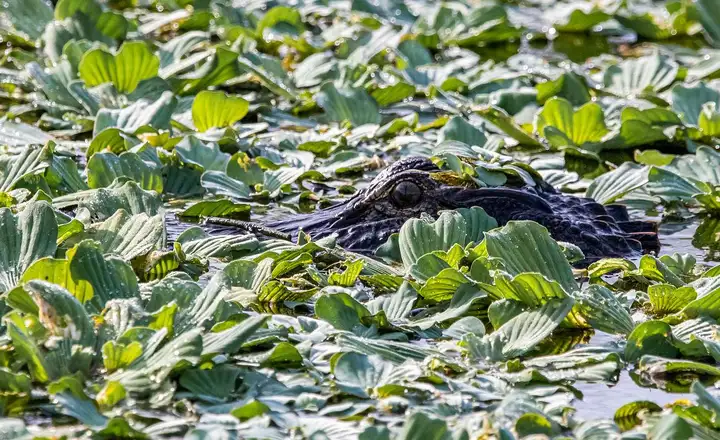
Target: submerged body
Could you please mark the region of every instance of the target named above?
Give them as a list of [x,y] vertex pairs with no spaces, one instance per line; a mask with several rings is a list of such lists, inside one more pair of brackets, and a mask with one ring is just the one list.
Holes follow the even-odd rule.
[[269,224],[268,227],[296,236],[300,229],[317,239],[336,233],[338,244],[346,249],[370,255],[394,233],[398,232],[406,220],[426,214],[435,217],[439,211],[480,206],[501,225],[513,220],[533,220],[545,226],[556,240],[575,244],[584,252],[587,263],[605,257],[618,257],[659,250],[659,243],[655,223],[644,221],[631,221],[624,207],[617,205],[603,206],[592,199],[563,195],[538,177],[534,185],[525,182],[507,183],[503,186],[478,188],[443,183],[436,165],[426,158],[411,157],[396,162],[382,172],[365,188],[349,199],[329,208],[309,214],[302,214]]

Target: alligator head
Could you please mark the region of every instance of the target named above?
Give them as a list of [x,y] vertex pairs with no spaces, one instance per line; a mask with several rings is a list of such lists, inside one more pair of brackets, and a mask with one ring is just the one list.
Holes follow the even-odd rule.
[[556,240],[576,244],[584,253],[588,262],[604,257],[626,256],[660,249],[654,222],[631,221],[625,208],[619,205],[604,206],[591,199],[564,195],[555,190],[537,176],[535,185],[529,185],[524,181],[497,187],[469,187],[465,185],[448,183],[438,178],[439,168],[427,158],[411,157],[396,162],[384,170],[366,187],[347,200],[326,209],[309,214],[300,214],[266,225],[271,228],[296,236],[300,229],[317,239],[336,233],[338,244],[346,249],[370,255],[394,233],[398,232],[406,220],[424,215],[436,216],[442,210],[480,206],[502,226],[510,220],[533,220],[545,226]]

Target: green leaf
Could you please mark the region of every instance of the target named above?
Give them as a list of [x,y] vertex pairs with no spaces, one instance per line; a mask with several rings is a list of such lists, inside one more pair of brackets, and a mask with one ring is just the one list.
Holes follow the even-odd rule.
[[348,121],[355,126],[359,126],[365,124],[380,124],[381,118],[377,103],[364,89],[354,88],[342,88],[338,89],[331,83],[324,83],[316,97],[317,104],[325,111],[329,121],[338,122]]
[[500,108],[492,106],[488,106],[476,112],[481,116],[496,126],[505,133],[523,145],[535,147],[543,147],[543,145],[526,131],[504,110]]
[[430,356],[441,357],[441,353],[433,349],[423,348],[413,344],[388,340],[370,339],[356,336],[349,333],[341,333],[336,338],[336,343],[343,348],[370,356],[377,355],[395,364],[401,364],[410,359],[421,361]]
[[224,331],[206,333],[203,337],[203,356],[225,353],[229,354],[233,354],[240,350],[243,344],[248,340],[264,325],[268,318],[267,316],[258,315],[246,319],[232,327]]
[[589,285],[580,292],[575,294],[575,298],[578,302],[580,312],[590,325],[595,329],[612,334],[621,334],[626,335],[631,333],[634,327],[634,323],[629,312],[613,293],[606,287],[599,285]]
[[88,87],[93,87],[107,83],[113,84],[118,91],[126,94],[134,91],[142,80],[154,77],[158,74],[160,60],[148,47],[144,42],[125,42],[116,54],[112,54],[100,48],[89,51],[83,57],[79,66],[79,75]]
[[[48,147],[35,147],[24,144],[26,146],[19,155],[14,157],[10,162],[9,166],[3,170],[0,182],[0,191],[5,192],[15,188],[15,186],[25,179],[42,173],[47,169],[52,159],[52,150]],[[8,123],[4,123],[0,119],[0,131],[8,125]],[[2,137],[2,133],[0,133],[0,138]],[[6,140],[2,142],[8,143]]]
[[688,440],[694,437],[694,433],[691,425],[676,414],[668,414],[659,419],[654,425],[650,431],[649,436],[654,440]]
[[421,412],[415,412],[407,418],[399,435],[397,440],[444,440],[448,431],[447,423],[443,419],[432,418]]
[[56,378],[55,371],[45,358],[39,347],[35,343],[28,333],[27,329],[21,328],[13,322],[7,322],[7,334],[13,344],[13,347],[17,354],[17,358],[27,364],[31,377],[38,382],[44,383],[51,379]]
[[714,46],[716,47],[720,46],[720,18],[720,6],[715,0],[699,0],[695,3],[697,10],[699,20],[705,31],[707,37]]
[[[239,76],[243,73],[238,63],[238,53],[232,51],[219,45],[215,50],[214,55],[208,59],[206,63],[198,69],[182,75],[175,75],[167,76],[174,72],[163,69],[163,78],[168,78],[173,88],[179,94],[183,96],[195,94]],[[178,64],[182,67],[182,62]]]
[[13,372],[8,369],[3,367],[4,368],[0,368],[0,390],[5,391],[9,391],[21,393],[30,393],[32,385],[30,377],[26,374]]
[[702,131],[704,135],[714,137],[720,135],[720,114],[717,110],[717,104],[714,102],[707,102],[702,106],[698,121],[698,128]]
[[647,183],[648,179],[648,168],[631,162],[626,162],[614,170],[600,176],[591,183],[586,192],[585,197],[593,198],[598,202],[604,204],[612,203],[636,189],[641,187]]
[[464,285],[473,285],[472,281],[455,268],[447,268],[442,270],[436,275],[428,279],[424,286],[420,289],[419,294],[428,301],[439,302],[450,300],[459,289]]
[[279,32],[287,31],[291,27],[295,36],[304,31],[304,26],[302,21],[302,17],[299,11],[295,8],[284,6],[275,6],[268,11],[257,24],[257,34],[266,39],[266,31]]
[[654,377],[691,376],[696,376],[714,378],[720,378],[720,368],[704,362],[698,362],[680,359],[671,359],[650,355],[646,355],[642,357],[638,366],[639,373]]
[[351,287],[354,285],[364,266],[364,261],[360,259],[346,263],[346,269],[342,272],[334,272],[329,275],[328,280],[329,284],[345,287]]
[[410,219],[401,227],[399,238],[400,251],[403,262],[407,268],[418,261],[420,257],[430,252],[438,250],[448,251],[454,243],[464,244],[466,239],[466,223],[464,219],[459,213],[448,211],[440,214],[437,219],[432,223],[422,219]]
[[648,165],[660,166],[660,167],[668,165],[673,161],[674,155],[661,153],[657,150],[646,150],[642,151],[635,151],[635,161],[641,164]]
[[277,369],[283,369],[300,368],[303,364],[303,357],[295,346],[287,342],[280,342],[268,352],[262,355],[260,359],[260,363],[261,367]]
[[26,70],[47,98],[58,104],[77,109],[83,109],[82,103],[72,94],[70,85],[75,77],[74,67],[66,60],[62,60],[56,64],[53,68],[45,69],[41,67],[38,63],[32,62],[26,66]]
[[570,4],[559,4],[545,12],[545,16],[548,21],[553,24],[554,29],[560,32],[589,32],[595,26],[610,19],[611,15],[604,11],[601,5],[581,3],[572,3]]
[[[231,411],[231,415],[242,421],[245,421],[262,415],[270,411],[270,408],[266,405],[258,400],[252,399],[247,403],[242,406],[236,408]],[[216,431],[212,432],[217,435]]]
[[222,400],[227,400],[236,389],[236,381],[241,372],[239,368],[229,365],[218,365],[210,369],[189,369],[180,376],[179,382],[182,387],[188,390],[196,396],[201,398],[207,396]]
[[132,215],[121,209],[101,223],[93,224],[80,233],[74,235],[65,241],[64,245],[71,247],[86,239],[91,239],[98,242],[104,253],[119,256],[125,261],[129,261],[137,257],[143,256],[161,247],[164,240],[164,219],[162,215],[149,216],[144,213]]
[[72,158],[53,155],[50,166],[46,171],[44,178],[54,193],[63,194],[77,192],[89,189],[87,185],[80,175],[77,163]]
[[315,312],[318,317],[329,323],[334,327],[341,330],[351,331],[357,327],[362,327],[361,319],[370,317],[370,313],[365,307],[352,297],[345,293],[338,293],[334,294],[327,294],[320,297],[315,304]]
[[440,252],[426,253],[416,261],[408,270],[408,274],[418,281],[424,283],[429,279],[439,274],[441,271],[450,267],[446,260],[437,255]]
[[[623,364],[619,354],[614,350],[601,347],[579,347],[563,353],[524,359],[521,364],[526,368],[517,373],[521,376],[526,376],[530,373],[541,377],[545,380],[553,382],[574,380],[579,381],[602,382],[612,381],[622,368]],[[550,343],[562,343],[562,338],[550,339]]]
[[41,312],[39,317],[40,321],[52,335],[71,340],[76,343],[87,347],[94,347],[96,337],[93,323],[80,302],[66,290],[57,285],[38,280],[25,283],[23,287],[31,296],[38,306]]
[[10,0],[3,5],[2,15],[12,27],[25,34],[32,39],[39,39],[45,29],[45,26],[53,20],[53,9],[49,4],[42,0]]
[[77,377],[71,376],[65,376],[52,383],[48,387],[48,392],[54,395],[54,400],[59,404],[62,413],[74,418],[84,424],[93,427],[99,428],[105,426],[107,422],[107,418],[100,413],[95,404],[83,391],[83,385]]
[[244,182],[235,179],[231,177],[223,171],[205,171],[201,177],[201,185],[209,192],[216,195],[226,196],[240,200],[246,200],[250,198],[251,194],[251,189]]
[[131,152],[125,152],[119,155],[119,156],[111,152],[98,152],[89,159],[87,165],[87,178],[89,187],[94,188],[109,187],[117,178],[127,177],[138,183],[140,187],[146,190],[152,190],[162,194],[163,190],[163,178],[161,168],[155,164],[142,160],[138,154]]
[[526,221],[512,221],[502,228],[489,231],[486,235],[488,256],[501,258],[506,270],[512,275],[516,275],[526,272],[537,272],[552,280],[557,281],[567,293],[576,291],[578,287],[573,275],[571,267],[562,250],[544,227],[534,222]]
[[546,418],[539,414],[527,413],[518,418],[515,424],[515,429],[521,437],[529,436],[537,434],[538,435],[544,435],[548,436],[552,435],[552,423]]
[[126,133],[135,133],[139,130],[148,127],[154,131],[170,128],[170,123],[172,115],[177,105],[177,98],[170,92],[163,92],[159,99],[152,101],[145,99],[141,99],[126,107],[121,109],[113,109],[103,108],[98,111],[94,127],[94,133],[97,134],[109,128],[117,128]]
[[646,57],[626,59],[615,65],[609,67],[604,74],[605,89],[621,97],[632,97],[646,93],[658,92],[672,84],[678,73],[679,68],[678,64],[668,57],[656,53]]
[[124,344],[113,341],[107,341],[102,347],[103,364],[108,373],[111,373],[117,370],[126,368],[132,364],[142,353],[143,350],[141,342],[135,341],[128,344]]
[[133,298],[139,295],[137,278],[130,265],[115,257],[105,258],[99,244],[91,240],[85,240],[66,252],[66,259],[43,258],[36,261],[23,273],[22,281],[27,282],[36,279],[48,280],[65,288],[92,312],[97,313],[104,309],[109,300],[124,298]]
[[482,208],[476,207],[468,209],[461,209],[454,211],[441,211],[435,221],[431,223],[422,219],[411,219],[405,222],[400,231],[398,241],[402,260],[406,268],[411,268],[424,255],[434,251],[448,251],[456,244],[463,246],[473,242],[477,243],[481,241],[485,232],[497,226],[497,222],[493,218],[488,216]]
[[353,0],[351,4],[351,10],[354,11],[366,13],[371,15],[375,18],[381,18],[386,20],[393,24],[397,22],[405,24],[411,24],[415,22],[416,18],[410,11],[405,3],[399,0],[385,0],[373,2],[366,0]]
[[[608,141],[607,148],[618,148],[622,149],[637,146],[644,146],[667,141],[672,133],[671,129],[682,125],[682,122],[676,113],[669,109],[657,107],[642,110],[632,107],[625,107],[621,113],[621,127],[618,135]],[[637,157],[641,157],[649,153],[645,151],[641,152],[636,152]],[[650,163],[637,160],[641,163],[653,165],[658,165],[658,163]],[[662,160],[660,156],[655,158],[658,159]]]
[[538,84],[536,88],[538,92],[537,97],[537,102],[544,103],[551,98],[557,96],[568,100],[572,105],[579,106],[589,102],[591,98],[590,94],[583,78],[575,73],[569,72],[565,72],[556,79]]
[[479,318],[472,316],[467,316],[456,321],[443,331],[443,336],[450,337],[459,340],[466,334],[472,334],[478,337],[483,337],[486,333],[485,327],[483,323]]
[[270,279],[270,260],[267,259],[258,263],[245,260],[237,260],[230,263],[221,271],[217,271],[193,302],[191,307],[182,310],[176,328],[183,329],[204,325],[211,321],[226,300],[230,300],[230,291],[258,291]]
[[237,218],[242,219],[247,217],[250,211],[250,206],[246,204],[238,204],[226,199],[219,200],[209,200],[198,202],[181,212],[178,216],[189,218],[214,217]]
[[[394,365],[377,356],[368,356],[353,352],[343,353],[337,358],[332,367],[332,372],[337,382],[345,391],[367,398],[369,393],[375,388],[385,384],[391,383],[393,379],[399,381],[403,377],[393,376]],[[350,389],[349,387],[357,388],[357,390]]]
[[84,14],[93,19],[96,19],[102,13],[102,9],[100,7],[95,1],[71,0],[58,0],[56,4],[54,15],[57,20],[61,20],[72,16],[79,12]]
[[635,401],[625,404],[616,410],[614,416],[614,420],[623,431],[627,431],[637,426],[642,424],[642,419],[637,415],[644,413],[658,413],[662,412],[662,407],[651,401]]
[[[83,197],[79,203],[79,207],[87,209],[90,213],[93,219],[103,220],[108,218],[115,214],[118,210],[123,209],[132,215],[144,213],[151,216],[157,215],[162,208],[162,202],[158,193],[151,191],[146,191],[139,187],[137,183],[131,181],[125,183],[118,188],[115,184],[109,189],[103,188],[93,191],[87,196]],[[58,199],[53,200],[57,203]]]
[[671,284],[677,287],[683,286],[685,283],[659,259],[650,255],[645,255],[640,259],[639,270],[640,274],[645,277],[652,280]]
[[266,87],[272,92],[289,100],[296,100],[296,94],[291,81],[280,59],[260,53],[247,52],[238,58],[238,63],[240,67],[245,69],[251,73]]
[[695,381],[690,388],[692,392],[697,395],[698,401],[699,404],[713,412],[714,416],[714,421],[716,424],[719,420],[720,414],[720,399],[716,396],[707,391],[701,382]]
[[[691,301],[682,309],[682,313],[686,316],[692,318],[704,315],[717,319],[720,318],[720,288],[717,288],[708,292],[700,292],[697,294],[697,298]],[[682,290],[685,292],[690,295],[688,291]],[[687,289],[693,290],[691,286]]]
[[121,401],[126,398],[126,392],[122,385],[117,382],[110,381],[106,383],[97,395],[95,399],[100,406],[106,409],[111,408]]
[[188,363],[192,365],[198,362],[203,349],[203,344],[201,334],[201,329],[193,329],[182,334],[171,340],[164,346],[152,354],[146,352],[128,368],[117,372],[108,376],[108,380],[118,382],[128,391],[147,394],[159,388],[174,368],[180,363]]
[[656,315],[664,315],[678,312],[697,298],[697,293],[692,287],[688,286],[678,288],[669,284],[656,284],[648,287],[648,295],[650,302],[650,311]]
[[193,227],[185,230],[178,237],[175,241],[182,245],[182,250],[187,254],[206,258],[210,257],[221,258],[230,257],[236,252],[251,251],[256,250],[260,243],[254,234],[229,234],[227,235],[209,234],[201,228],[197,227]]
[[299,168],[289,167],[282,167],[275,170],[267,171],[264,174],[263,184],[262,188],[269,193],[269,197],[272,198],[278,197],[281,193],[286,185],[293,183],[304,174],[304,170]]
[[220,128],[224,128],[232,125],[243,118],[247,114],[249,107],[249,102],[239,96],[232,96],[219,91],[202,91],[195,97],[192,107],[192,115],[193,123],[199,131],[203,132],[215,127]]
[[455,116],[450,119],[440,131],[438,135],[438,142],[441,142],[449,140],[459,141],[471,146],[484,146],[488,140],[483,131],[482,131],[462,117],[458,116]]
[[698,126],[701,112],[704,104],[710,102],[720,105],[720,91],[708,86],[701,81],[697,86],[690,87],[679,84],[675,85],[672,90],[672,108],[681,118],[686,123],[694,126]]
[[126,137],[120,129],[116,128],[107,128],[96,134],[90,143],[85,156],[89,159],[96,153],[106,150],[114,153],[119,154],[125,151],[129,148],[130,144]]
[[671,163],[667,166],[667,169],[693,182],[696,181],[705,182],[714,185],[720,185],[720,154],[712,148],[705,146],[699,146],[694,155],[684,155],[675,157]]
[[672,330],[669,324],[661,321],[654,321],[650,320],[642,323],[637,326],[628,337],[628,341],[625,350],[625,357],[628,362],[636,362],[643,356],[648,354],[666,357],[677,357],[678,351],[672,343]]
[[13,215],[12,211],[6,208],[0,209],[0,245],[3,249],[0,261],[0,290],[6,292],[16,286],[22,273],[35,261],[42,258],[54,255],[57,247],[58,228],[53,210],[47,202],[41,201],[33,201],[17,216]]
[[604,120],[604,114],[602,108],[594,102],[588,103],[580,107],[577,111],[573,110],[572,104],[563,98],[553,98],[548,100],[543,108],[537,115],[534,123],[536,132],[544,136],[554,148],[570,146],[582,147],[599,143],[608,132]]
[[687,179],[682,177],[675,173],[666,169],[656,167],[652,166],[648,173],[648,183],[645,187],[650,194],[660,197],[665,200],[670,201],[682,200],[687,201],[691,200],[693,196],[700,194],[702,191],[696,184]]
[[380,107],[386,107],[392,104],[400,102],[412,97],[416,94],[416,87],[405,82],[398,82],[392,85],[375,89],[371,94],[371,97],[377,102]]
[[494,286],[488,285],[482,287],[489,292],[492,298],[497,299],[506,299],[518,301],[531,308],[539,307],[551,299],[563,299],[568,296],[558,282],[549,280],[538,273],[523,273],[512,278],[502,273],[496,273]]
[[187,136],[176,145],[174,150],[185,164],[196,165],[206,171],[224,171],[229,160],[230,156],[226,153],[221,152],[218,144],[214,142],[205,143],[193,136]]
[[471,335],[466,335],[463,342],[472,357],[489,361],[501,361],[521,356],[531,350],[554,331],[572,309],[574,302],[570,297],[565,299],[549,301],[540,308],[523,312],[508,321],[493,333],[485,336],[481,339]]

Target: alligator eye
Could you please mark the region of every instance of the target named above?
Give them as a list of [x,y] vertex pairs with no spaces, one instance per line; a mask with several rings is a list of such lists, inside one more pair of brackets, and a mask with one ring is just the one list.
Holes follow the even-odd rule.
[[418,185],[409,181],[403,181],[394,187],[392,195],[392,199],[395,204],[400,207],[408,207],[416,204],[421,200],[422,191]]

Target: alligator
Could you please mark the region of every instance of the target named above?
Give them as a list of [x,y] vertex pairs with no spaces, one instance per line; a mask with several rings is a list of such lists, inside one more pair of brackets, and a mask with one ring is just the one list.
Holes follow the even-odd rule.
[[267,227],[295,238],[301,229],[315,239],[337,234],[337,244],[350,251],[371,255],[394,233],[398,232],[406,220],[426,215],[437,216],[439,211],[478,206],[482,208],[501,225],[513,220],[532,220],[544,226],[556,240],[571,243],[579,247],[585,256],[584,264],[606,257],[626,257],[659,250],[660,245],[655,221],[631,220],[625,207],[621,205],[603,205],[590,198],[583,198],[561,193],[535,173],[531,184],[525,179],[509,180],[501,187],[474,187],[440,178],[442,171],[431,160],[421,157],[409,157],[397,161],[382,171],[364,188],[348,199],[330,207],[313,213],[292,215],[281,220],[267,223]]

